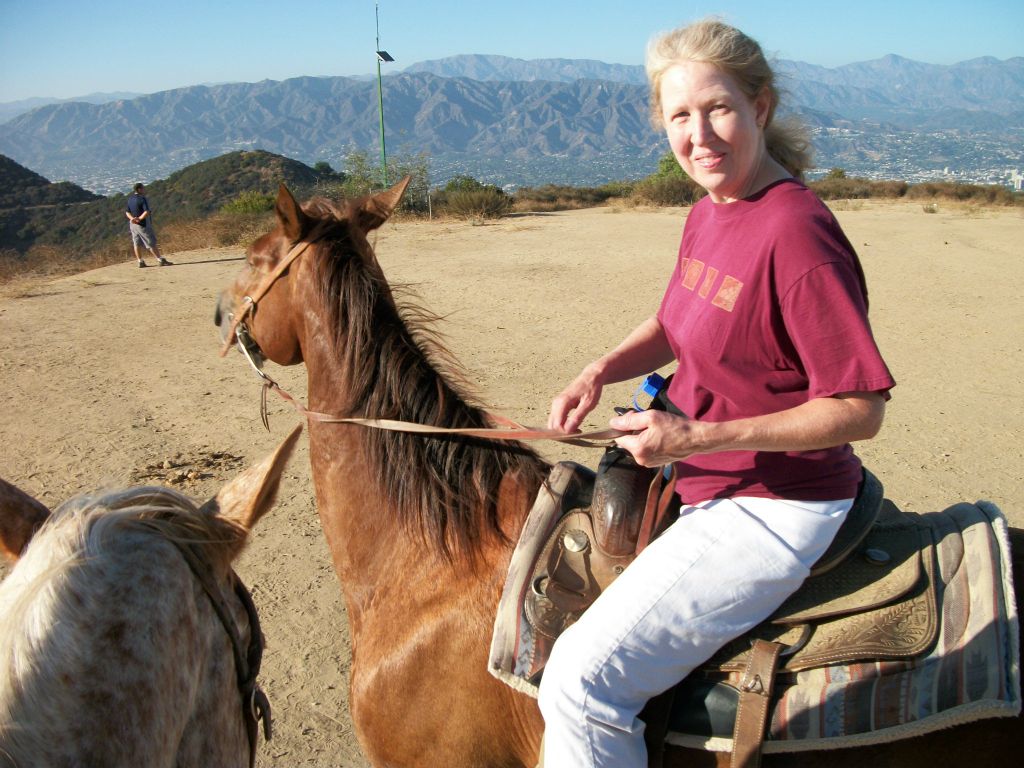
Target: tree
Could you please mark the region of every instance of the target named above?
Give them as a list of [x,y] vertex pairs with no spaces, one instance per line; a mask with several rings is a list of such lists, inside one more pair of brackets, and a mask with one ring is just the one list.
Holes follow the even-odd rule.
[[335,171],[329,163],[325,161],[317,161],[312,167],[313,171],[322,179],[326,180],[330,179],[333,180],[345,176]]
[[483,188],[484,186],[479,180],[467,175],[457,175],[449,180],[443,188],[443,192],[471,191],[475,191]]
[[684,171],[679,164],[674,154],[670,150],[659,159],[658,167],[653,177],[659,179],[689,179],[688,175]]

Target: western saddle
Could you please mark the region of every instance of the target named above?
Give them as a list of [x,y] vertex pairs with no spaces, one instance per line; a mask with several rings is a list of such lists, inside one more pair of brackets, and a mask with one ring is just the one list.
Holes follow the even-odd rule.
[[[881,482],[865,469],[857,497],[833,543],[816,564],[803,587],[762,624],[726,646],[678,687],[651,701],[644,711],[650,765],[660,765],[665,735],[670,730],[702,734],[731,721],[733,744],[732,767],[757,767],[770,713],[775,677],[822,665],[874,658],[912,658],[930,650],[938,632],[930,545],[913,526],[886,525],[884,535],[871,532],[885,507]],[[549,489],[562,501],[559,516],[533,564],[524,606],[526,617],[546,643],[534,664],[534,681],[538,681],[552,643],[672,520],[679,504],[672,504],[674,473],[638,466],[626,452],[614,446],[606,451],[597,472],[566,462],[556,468],[557,487]]]

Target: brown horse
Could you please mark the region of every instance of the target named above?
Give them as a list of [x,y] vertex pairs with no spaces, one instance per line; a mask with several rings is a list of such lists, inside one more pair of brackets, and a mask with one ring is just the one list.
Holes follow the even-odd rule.
[[[497,681],[486,669],[495,612],[516,540],[548,467],[522,444],[387,432],[311,419],[309,427],[311,461],[319,514],[347,604],[353,650],[350,703],[352,722],[367,757],[376,766],[534,766],[544,725],[534,700]],[[339,206],[318,198],[301,207],[283,186],[277,200],[278,226],[250,247],[246,267],[220,301],[217,320],[230,342],[241,316],[249,315],[242,336],[253,352],[279,364],[306,364],[310,410],[342,417],[380,417],[448,427],[487,427],[488,416],[469,399],[458,369],[430,329],[430,314],[400,298],[387,281],[366,236],[390,217],[404,190],[403,183],[379,195]],[[826,758],[836,766],[863,765],[868,758],[882,765],[948,765],[951,760],[1010,759],[1012,745],[1021,746],[1021,719],[970,725],[911,742],[833,753]],[[667,764],[715,764],[729,757],[671,749]],[[822,755],[766,755],[769,765],[821,765]],[[1024,554],[1024,539],[1015,531],[1015,552]],[[1018,581],[1024,564],[1017,562]]]
[[251,528],[272,504],[282,471],[299,435],[298,428],[271,456],[239,476],[202,507],[176,491],[155,486],[120,490],[72,499],[53,511],[0,479],[0,549],[17,564],[0,586],[0,766],[197,767],[211,765],[241,768],[252,765],[257,727],[249,708],[264,701],[254,683],[263,643],[250,597],[231,570],[231,562],[241,551]]

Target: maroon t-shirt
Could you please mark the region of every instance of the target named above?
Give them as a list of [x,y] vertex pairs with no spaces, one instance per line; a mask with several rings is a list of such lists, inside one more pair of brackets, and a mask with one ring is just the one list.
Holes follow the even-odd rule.
[[[717,205],[706,197],[693,207],[684,228],[677,264],[658,313],[679,366],[668,391],[669,399],[693,419],[717,422],[780,412],[814,399],[846,392],[887,392],[895,383],[875,344],[867,317],[866,287],[858,257],[830,211],[800,182],[790,179],[775,183],[748,199]],[[686,503],[739,495],[814,501],[854,497],[861,475],[861,464],[848,444],[836,448],[798,452],[733,451],[696,455],[680,463],[679,493]]]

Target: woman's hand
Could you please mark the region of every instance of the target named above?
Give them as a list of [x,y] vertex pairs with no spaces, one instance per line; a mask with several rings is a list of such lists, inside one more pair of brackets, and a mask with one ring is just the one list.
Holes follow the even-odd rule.
[[548,428],[566,433],[576,432],[585,418],[597,405],[601,398],[604,385],[624,381],[654,371],[672,361],[673,355],[663,328],[655,315],[641,322],[615,349],[589,365],[553,400],[548,422]]
[[569,434],[577,431],[585,418],[599,403],[604,388],[596,371],[592,366],[587,366],[552,402],[548,422],[548,428]]
[[703,450],[706,425],[683,416],[676,416],[663,411],[648,410],[641,412],[630,412],[612,419],[609,423],[612,428],[629,433],[615,440],[616,444],[629,452],[638,464],[648,467],[660,467],[686,458]]
[[631,453],[638,463],[645,466],[660,466],[699,453],[711,453],[730,450],[765,451],[814,451],[874,437],[881,427],[885,410],[885,398],[878,392],[851,392],[815,399],[789,409],[766,415],[721,422],[697,421],[659,411],[632,412],[612,419],[609,426],[629,434],[616,439],[616,443]]

